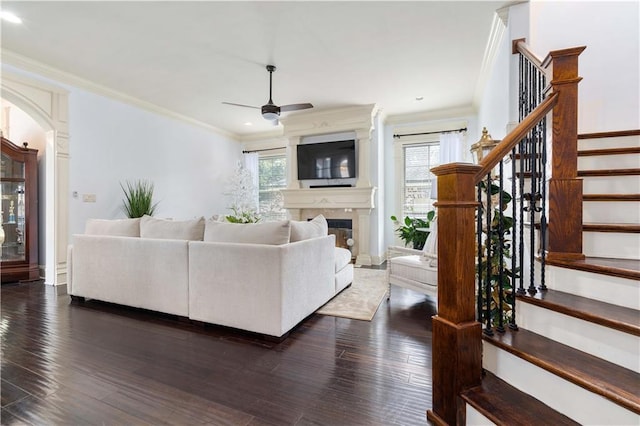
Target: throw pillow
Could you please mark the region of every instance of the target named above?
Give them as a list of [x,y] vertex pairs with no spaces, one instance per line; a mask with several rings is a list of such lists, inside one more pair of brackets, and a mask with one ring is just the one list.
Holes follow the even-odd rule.
[[310,221],[291,221],[291,242],[294,242],[328,235],[328,225],[324,216],[320,214]]
[[136,218],[134,219],[121,219],[117,220],[95,219],[91,219],[87,220],[85,230],[85,235],[100,235],[115,236],[136,237],[140,237],[140,218]]
[[437,253],[438,249],[437,244],[438,237],[437,222],[437,215],[432,221],[429,226],[430,232],[423,248],[423,256],[427,260],[429,260],[429,266],[437,266]]
[[170,239],[199,241],[203,241],[204,227],[205,221],[203,216],[197,219],[182,221],[176,221],[164,219],[160,219],[145,215],[141,218],[140,225],[140,235],[142,238],[165,239]]
[[224,222],[218,222],[210,219],[206,222],[204,236],[204,241],[209,242],[223,242],[280,245],[289,243],[290,233],[291,228],[289,220],[258,223],[241,224]]

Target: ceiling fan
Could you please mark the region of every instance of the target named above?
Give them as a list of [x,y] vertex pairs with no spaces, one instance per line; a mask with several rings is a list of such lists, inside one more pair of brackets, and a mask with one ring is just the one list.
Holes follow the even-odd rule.
[[273,65],[267,65],[266,68],[269,73],[269,99],[267,103],[261,107],[228,102],[221,102],[224,104],[249,108],[260,109],[263,117],[267,120],[272,121],[277,124],[281,112],[285,112],[308,109],[313,107],[312,103],[303,103],[284,105],[281,106],[275,105],[272,99],[272,77],[273,73],[277,68]]

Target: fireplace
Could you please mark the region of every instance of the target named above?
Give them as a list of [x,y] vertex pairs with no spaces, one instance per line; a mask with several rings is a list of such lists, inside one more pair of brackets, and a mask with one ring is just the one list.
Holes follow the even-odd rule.
[[351,250],[354,245],[353,232],[353,221],[350,219],[327,219],[328,229],[328,233],[336,236],[336,246],[344,248]]

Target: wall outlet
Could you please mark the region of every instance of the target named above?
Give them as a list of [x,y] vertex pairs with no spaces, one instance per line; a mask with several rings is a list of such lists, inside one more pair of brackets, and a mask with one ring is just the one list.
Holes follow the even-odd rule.
[[96,201],[96,194],[83,194],[82,198],[83,200],[83,202],[91,203],[95,203]]

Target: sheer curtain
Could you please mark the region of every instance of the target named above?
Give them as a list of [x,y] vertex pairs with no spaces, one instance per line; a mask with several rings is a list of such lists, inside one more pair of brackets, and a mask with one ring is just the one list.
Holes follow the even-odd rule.
[[256,152],[252,152],[248,153],[243,153],[243,165],[246,170],[250,172],[252,180],[253,186],[256,189],[252,193],[254,200],[252,200],[251,207],[255,209],[256,212],[258,212],[259,206],[259,154]]
[[455,162],[464,162],[466,159],[466,152],[463,132],[451,132],[440,134],[440,164],[445,164]]

